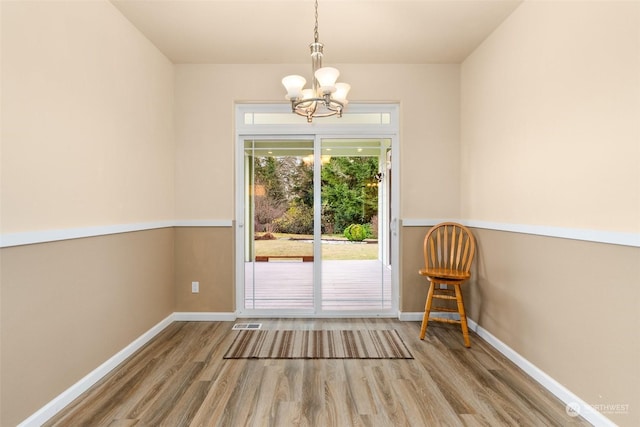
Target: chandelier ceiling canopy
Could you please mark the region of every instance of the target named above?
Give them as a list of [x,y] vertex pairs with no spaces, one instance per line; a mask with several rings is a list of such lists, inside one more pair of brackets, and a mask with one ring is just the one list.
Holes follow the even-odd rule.
[[283,78],[282,83],[287,90],[286,99],[290,100],[293,112],[307,118],[307,122],[311,123],[314,117],[342,116],[343,111],[347,104],[347,95],[351,87],[346,83],[335,83],[340,73],[335,67],[322,67],[323,49],[323,44],[319,42],[318,23],[318,2],[315,0],[315,15],[314,42],[310,44],[311,58],[313,75],[311,81],[311,88],[305,89],[306,80],[303,76],[295,75],[290,75]]

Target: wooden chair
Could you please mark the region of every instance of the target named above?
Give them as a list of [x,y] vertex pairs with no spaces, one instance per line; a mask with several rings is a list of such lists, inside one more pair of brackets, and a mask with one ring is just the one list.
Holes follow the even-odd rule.
[[[451,222],[444,222],[433,227],[428,231],[424,239],[423,247],[425,267],[419,270],[419,274],[426,277],[430,284],[420,334],[420,340],[424,339],[429,320],[461,325],[465,346],[470,348],[470,343],[465,310],[460,285],[471,277],[470,269],[475,253],[475,238],[465,226]],[[439,307],[432,306],[433,298],[444,300],[455,300],[457,304],[457,309],[439,306]],[[430,311],[458,313],[460,320],[440,317],[430,317]]]

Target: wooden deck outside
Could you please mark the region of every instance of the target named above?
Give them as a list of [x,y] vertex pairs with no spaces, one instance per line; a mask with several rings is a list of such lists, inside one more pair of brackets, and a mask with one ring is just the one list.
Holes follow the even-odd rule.
[[[391,285],[391,270],[378,260],[323,260],[322,267],[321,307],[323,311],[389,310],[392,306]],[[294,310],[313,310],[314,306],[313,273],[314,263],[296,261],[283,260],[267,262],[245,262],[245,308],[258,310],[271,309]]]

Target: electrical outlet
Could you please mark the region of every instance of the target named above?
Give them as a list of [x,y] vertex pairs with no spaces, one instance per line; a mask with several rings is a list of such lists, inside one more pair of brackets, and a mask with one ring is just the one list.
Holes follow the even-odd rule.
[[193,293],[199,293],[199,282],[195,281],[191,283],[192,294]]

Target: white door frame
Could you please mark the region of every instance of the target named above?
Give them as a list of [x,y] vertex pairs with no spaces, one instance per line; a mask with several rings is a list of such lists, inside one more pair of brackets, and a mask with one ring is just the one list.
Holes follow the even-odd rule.
[[[350,104],[347,112],[340,118],[322,118],[309,125],[304,118],[292,114],[288,104],[238,104],[235,109],[236,127],[235,232],[236,250],[235,254],[236,264],[235,282],[236,298],[236,317],[272,317],[274,313],[244,310],[244,235],[245,231],[244,192],[244,140],[249,139],[304,138],[314,139],[315,156],[321,155],[318,149],[321,139],[341,137],[339,138],[387,138],[391,140],[392,163],[391,170],[395,172],[391,184],[391,214],[387,221],[391,237],[391,273],[392,307],[384,317],[397,317],[399,304],[399,239],[398,232],[399,204],[399,104]],[[377,312],[331,313],[318,311],[318,287],[316,287],[316,308],[313,312],[277,314],[288,317],[329,317],[342,316],[359,317],[384,316]],[[314,221],[316,239],[320,239],[320,221]],[[314,281],[319,278],[318,265],[314,269]],[[314,182],[316,194],[320,194],[319,182]],[[313,164],[320,168],[319,156]],[[279,124],[269,123],[275,117]]]

